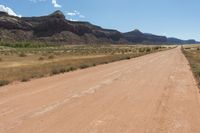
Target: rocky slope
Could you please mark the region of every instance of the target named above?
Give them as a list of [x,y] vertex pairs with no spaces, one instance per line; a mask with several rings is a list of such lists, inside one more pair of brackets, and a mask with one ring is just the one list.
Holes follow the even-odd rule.
[[10,16],[6,13],[1,12],[0,15],[0,39],[3,40],[15,41],[28,40],[36,40],[52,42],[63,42],[72,44],[74,43],[78,44],[83,43],[124,43],[128,42],[123,38],[123,35],[119,32],[115,30],[112,30],[104,29],[98,26],[96,26],[86,22],[75,22],[66,20],[64,16],[61,11],[57,11],[47,16],[37,17],[24,17],[20,18],[12,16]]
[[93,44],[112,43],[116,44],[125,43],[172,43],[170,42],[177,43],[172,39],[168,39],[167,37],[148,34],[143,33],[138,30],[130,31],[132,32],[122,33],[116,30],[104,29],[98,26],[91,24],[87,22],[76,22],[70,21],[65,19],[65,17],[62,12],[57,11],[47,16],[35,17],[26,17],[18,18],[20,17],[11,16],[4,12],[0,12],[0,41],[40,41],[57,43],[72,44]]

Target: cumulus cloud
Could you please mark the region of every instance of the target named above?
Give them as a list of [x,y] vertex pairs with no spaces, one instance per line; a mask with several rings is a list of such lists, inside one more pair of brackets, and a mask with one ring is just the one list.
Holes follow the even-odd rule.
[[52,3],[55,8],[61,8],[62,6],[57,3],[57,0],[52,0]]
[[21,15],[17,15],[12,9],[3,5],[0,5],[0,11],[8,13],[10,15],[14,16],[21,17]]

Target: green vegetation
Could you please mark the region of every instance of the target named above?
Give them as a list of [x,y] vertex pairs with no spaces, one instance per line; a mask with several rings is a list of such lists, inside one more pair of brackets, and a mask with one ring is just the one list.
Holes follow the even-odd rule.
[[200,46],[198,45],[190,45],[182,47],[182,50],[184,54],[188,60],[194,75],[197,81],[199,88],[200,86],[200,50],[199,52]]
[[79,69],[83,69],[101,64],[105,64],[116,61],[134,58],[143,55],[163,50],[170,48],[165,46],[153,46],[133,45],[135,46],[129,45],[99,45],[101,46],[95,45],[67,45],[63,46],[63,45],[58,46],[54,45],[40,44],[36,45],[36,44],[21,42],[23,43],[0,43],[0,85],[2,86],[14,81],[20,81],[25,82],[30,80],[33,78],[37,78],[68,72],[73,71]]

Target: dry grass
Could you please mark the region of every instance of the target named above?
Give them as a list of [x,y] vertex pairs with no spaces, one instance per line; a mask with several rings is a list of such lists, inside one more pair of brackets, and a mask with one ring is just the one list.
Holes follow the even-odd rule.
[[132,46],[128,45],[114,46],[110,45],[104,46],[88,46],[63,46],[55,47],[49,46],[51,47],[33,48],[17,48],[2,46],[0,46],[0,55],[1,59],[0,64],[0,81],[3,81],[2,85],[8,84],[9,82],[18,81],[26,82],[33,78],[37,78],[73,71],[77,69],[83,69],[101,64],[104,64],[120,60],[129,59],[143,55],[162,50],[168,49],[168,47],[152,46]]
[[183,46],[182,50],[184,54],[188,60],[190,64],[191,68],[192,71],[197,81],[199,88],[200,86],[200,45],[185,45],[187,46]]

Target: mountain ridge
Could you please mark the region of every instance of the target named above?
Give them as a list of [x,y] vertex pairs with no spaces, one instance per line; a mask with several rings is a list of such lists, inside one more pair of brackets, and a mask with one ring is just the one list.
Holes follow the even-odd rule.
[[62,12],[58,10],[51,14],[46,16],[32,17],[22,17],[20,18],[15,16],[11,16],[4,12],[0,12],[0,40],[3,41],[40,41],[57,43],[74,44],[105,44],[109,43],[114,44],[120,44],[125,43],[129,44],[142,43],[173,43],[180,42],[177,44],[183,44],[187,42],[192,42],[196,43],[196,40],[185,41],[177,40],[163,36],[156,35],[144,33],[136,29],[136,30],[129,32],[123,33],[117,30],[100,28],[102,27],[95,25],[88,22],[74,21],[67,20]]

